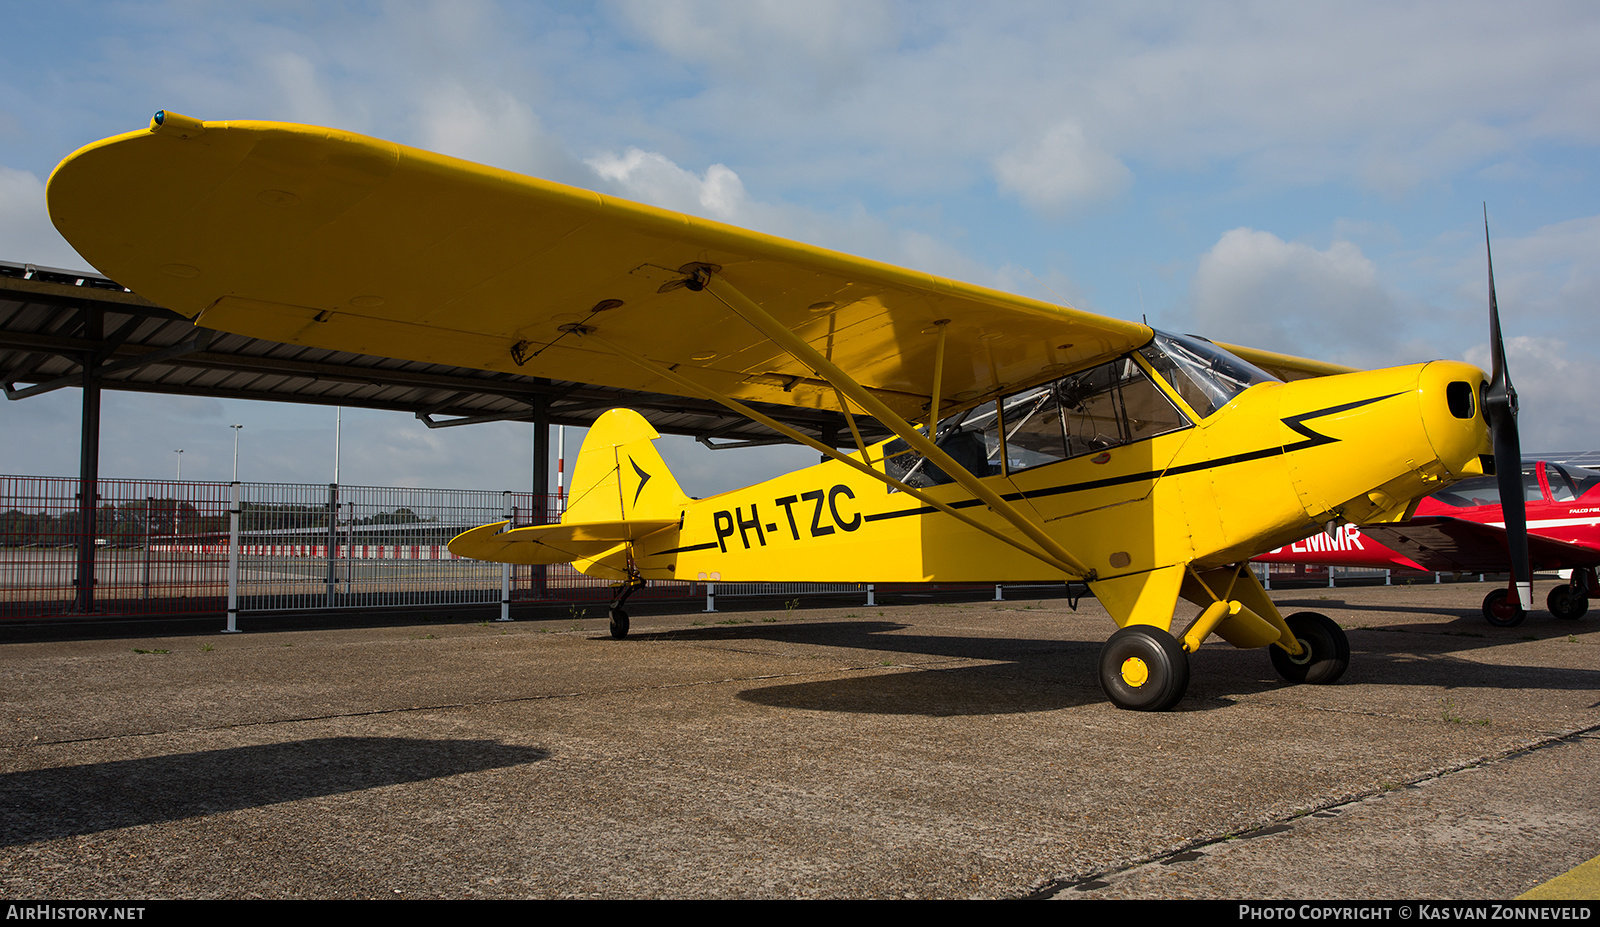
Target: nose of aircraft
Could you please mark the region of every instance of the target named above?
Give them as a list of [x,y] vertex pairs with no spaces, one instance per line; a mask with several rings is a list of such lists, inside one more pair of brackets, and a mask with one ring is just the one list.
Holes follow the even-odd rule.
[[1493,472],[1488,463],[1494,450],[1487,419],[1481,406],[1482,390],[1488,379],[1482,370],[1470,364],[1452,361],[1435,361],[1424,365],[1418,377],[1417,390],[1419,409],[1425,432],[1437,458],[1455,479]]

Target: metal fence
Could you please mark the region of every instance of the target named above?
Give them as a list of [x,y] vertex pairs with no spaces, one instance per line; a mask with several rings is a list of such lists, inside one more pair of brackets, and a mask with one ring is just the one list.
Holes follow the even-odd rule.
[[[236,525],[231,483],[101,479],[88,532],[76,478],[0,476],[0,619],[87,616],[149,616],[222,614],[229,611],[230,554],[235,554],[235,612],[420,606],[511,605],[608,602],[613,584],[579,573],[569,565],[509,566],[454,557],[446,548],[451,537],[471,527],[506,519],[519,526],[559,521],[559,497],[532,493],[275,483],[240,483]],[[709,611],[718,597],[864,594],[871,603],[874,587],[857,584],[653,582],[633,598],[705,599]],[[1386,571],[1255,564],[1258,576],[1266,583],[1372,579]],[[950,585],[880,584],[876,593],[958,589]],[[80,577],[90,572],[94,581],[86,589]]]
[[[508,566],[454,557],[446,547],[453,535],[477,525],[508,519],[518,526],[559,520],[556,497],[530,493],[242,482],[235,525],[231,483],[100,480],[91,528],[86,531],[77,478],[0,476],[0,619],[81,615],[120,616],[222,613],[228,608],[230,554],[236,552],[237,610],[247,611],[609,600],[610,582],[582,575],[568,566]],[[685,597],[704,591],[689,583],[653,583],[635,597]],[[93,585],[84,587],[85,565],[92,564]]]

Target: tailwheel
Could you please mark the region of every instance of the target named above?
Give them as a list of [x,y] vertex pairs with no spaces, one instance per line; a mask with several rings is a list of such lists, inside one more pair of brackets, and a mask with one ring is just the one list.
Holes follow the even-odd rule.
[[1509,590],[1502,588],[1490,591],[1484,598],[1482,607],[1483,615],[1491,626],[1508,628],[1520,625],[1524,619],[1525,613],[1518,601],[1510,595]]
[[1581,618],[1588,611],[1588,598],[1571,585],[1561,585],[1552,589],[1547,597],[1547,606],[1552,615],[1558,619],[1573,620]]
[[629,616],[623,609],[613,607],[608,610],[610,637],[620,640],[626,638],[629,631]]
[[1269,647],[1273,666],[1282,678],[1291,683],[1330,684],[1340,679],[1349,666],[1350,650],[1347,635],[1334,621],[1319,613],[1301,612],[1287,617],[1285,621],[1300,645],[1302,653],[1295,657],[1276,644]]
[[1103,690],[1117,707],[1128,710],[1161,711],[1169,709],[1183,697],[1189,681],[1190,669],[1187,655],[1174,637],[1162,629],[1146,625],[1130,625],[1114,633],[1102,648],[1099,661],[1099,676]]

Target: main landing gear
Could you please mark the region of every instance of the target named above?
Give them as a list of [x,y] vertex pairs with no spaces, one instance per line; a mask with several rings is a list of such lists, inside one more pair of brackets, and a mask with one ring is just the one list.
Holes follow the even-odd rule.
[[1190,677],[1189,658],[1177,640],[1167,631],[1149,625],[1130,625],[1115,632],[1102,648],[1099,661],[1099,676],[1102,687],[1109,699],[1121,709],[1146,711],[1164,711],[1176,704],[1185,693]]
[[1575,589],[1573,585],[1561,585],[1552,589],[1548,595],[1546,604],[1552,615],[1558,619],[1573,620],[1581,618],[1588,611],[1588,596],[1581,590]]
[[[1546,603],[1548,610],[1556,619],[1577,620],[1587,613],[1590,599],[1598,585],[1593,567],[1573,569],[1570,582],[1552,588],[1547,596]],[[1515,627],[1523,621],[1525,613],[1516,599],[1507,588],[1490,590],[1483,600],[1483,616],[1494,627]]]
[[[1172,707],[1184,696],[1190,677],[1188,654],[1171,634],[1154,626],[1130,625],[1114,633],[1102,648],[1099,661],[1099,679],[1107,697],[1121,709],[1145,711],[1163,711]],[[1301,612],[1284,619],[1301,645],[1302,653],[1294,656],[1275,644],[1269,647],[1273,667],[1288,683],[1325,685],[1335,683],[1347,670],[1351,656],[1347,635],[1334,621],[1319,613]]]

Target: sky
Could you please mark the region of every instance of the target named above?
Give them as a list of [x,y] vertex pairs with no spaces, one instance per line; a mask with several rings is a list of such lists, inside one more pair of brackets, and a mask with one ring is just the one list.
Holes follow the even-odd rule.
[[[55,164],[82,144],[144,126],[157,108],[207,119],[267,119],[338,127],[1123,319],[1365,368],[1453,357],[1488,367],[1484,213],[1486,203],[1511,371],[1521,397],[1524,450],[1600,449],[1600,340],[1595,337],[1600,260],[1600,6],[1588,2],[1158,3],[620,0],[599,3],[69,2],[7,6],[8,53],[0,60],[0,260],[78,269],[88,266],[49,225],[43,187]],[[229,480],[238,423],[241,479],[327,483],[334,474],[334,408],[106,393],[102,476],[191,479]],[[532,426],[509,422],[430,431],[409,415],[345,409],[338,445],[343,483],[518,490],[530,487]],[[0,406],[0,473],[74,475],[77,469],[79,394],[66,390]],[[706,496],[816,461],[814,451],[791,448],[710,452],[687,438],[663,438],[662,452],[689,493]],[[567,428],[569,462],[582,432]]]

